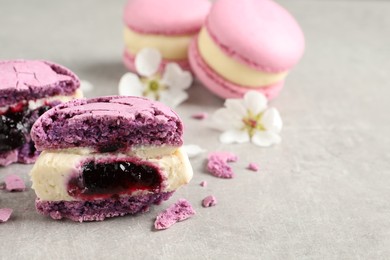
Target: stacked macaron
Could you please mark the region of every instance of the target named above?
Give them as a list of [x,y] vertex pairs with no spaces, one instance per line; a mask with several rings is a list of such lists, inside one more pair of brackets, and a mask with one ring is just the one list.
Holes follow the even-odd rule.
[[48,61],[16,60],[0,61],[0,166],[5,166],[15,162],[28,163],[33,163],[38,154],[30,137],[30,129],[37,118],[46,111],[57,104],[82,96],[81,92],[79,88],[80,84],[79,80],[76,75],[66,68]]
[[136,54],[143,48],[155,48],[160,51],[163,59],[163,65],[169,62],[176,62],[183,68],[189,70],[189,65],[187,55],[189,45],[192,39],[199,31],[209,10],[211,3],[207,0],[129,0],[125,8],[124,15],[125,30],[124,31],[125,46],[124,57],[124,63],[131,71],[135,71],[134,63]]
[[191,44],[189,56],[192,68],[197,77],[213,92],[223,98],[233,98],[242,97],[248,90],[255,90],[263,93],[270,99],[276,97],[284,84],[285,78],[290,70],[300,59],[304,50],[304,36],[299,26],[293,17],[283,8],[272,0],[219,0],[213,6],[199,35]]
[[166,199],[179,187],[189,182],[192,177],[192,169],[187,156],[181,147],[183,143],[183,126],[181,120],[171,109],[160,103],[141,98],[133,97],[110,96],[90,99],[75,100],[59,105],[43,114],[32,127],[31,135],[38,150],[43,150],[31,172],[33,187],[37,195],[36,207],[39,212],[55,219],[68,218],[75,221],[90,221],[146,211],[151,204],[157,204]]

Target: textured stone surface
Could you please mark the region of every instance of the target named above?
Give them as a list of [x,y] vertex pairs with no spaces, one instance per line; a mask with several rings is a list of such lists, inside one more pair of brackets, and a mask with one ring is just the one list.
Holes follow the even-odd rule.
[[[196,173],[190,184],[176,192],[170,200],[152,208],[141,216],[116,218],[101,222],[80,224],[69,221],[53,221],[36,213],[34,206],[35,197],[32,190],[17,194],[1,192],[0,208],[14,208],[12,219],[1,225],[1,257],[16,259],[75,259],[101,258],[136,259],[141,256],[149,259],[386,259],[390,254],[390,151],[389,95],[390,41],[388,30],[390,26],[390,5],[389,1],[361,0],[326,1],[322,0],[280,0],[296,17],[302,26],[307,39],[307,50],[301,62],[291,73],[283,91],[271,104],[279,109],[284,121],[281,144],[271,148],[258,148],[251,144],[237,145],[223,145],[218,142],[218,132],[206,127],[208,121],[193,120],[190,115],[201,110],[210,114],[224,103],[197,84],[190,89],[190,99],[176,110],[185,122],[185,143],[197,144],[208,151],[223,150],[231,151],[240,156],[240,160],[232,165],[237,176],[230,180],[215,178],[204,171],[205,154],[191,160]],[[0,18],[0,24],[4,25],[0,31],[0,58],[20,57],[31,58],[46,58],[67,66],[82,78],[90,81],[96,88],[86,96],[115,95],[120,77],[126,72],[121,60],[123,46],[122,33],[122,11],[125,1],[56,1],[42,0],[39,5],[34,1],[0,0],[0,10],[7,10]],[[192,202],[197,213],[195,217],[162,232],[153,232],[153,222],[157,214],[182,197]],[[0,178],[14,172],[27,180],[31,166],[12,165],[0,170]],[[219,200],[215,208],[202,208],[200,201],[211,193]],[[245,168],[251,162],[256,162],[262,167],[258,175]],[[199,183],[205,180],[209,183],[206,188],[199,187]]]

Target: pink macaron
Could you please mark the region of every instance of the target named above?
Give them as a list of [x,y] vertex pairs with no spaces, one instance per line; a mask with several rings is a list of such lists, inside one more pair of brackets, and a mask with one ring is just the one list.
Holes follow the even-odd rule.
[[276,97],[282,88],[289,70],[298,63],[303,54],[305,45],[303,32],[298,24],[288,11],[272,0],[218,0],[213,6],[198,36],[192,40],[189,52],[190,63],[193,71],[206,87],[222,98],[235,98],[242,97],[248,90],[255,90],[263,93],[270,99]]
[[188,60],[188,49],[193,38],[199,32],[210,9],[211,3],[207,0],[129,0],[124,11],[124,18],[125,28],[124,33],[125,47],[123,59],[126,66],[130,71],[135,71],[134,61],[137,54],[140,50],[147,47],[158,49],[162,56],[162,66],[169,62],[175,62],[183,68],[188,70],[190,68]]

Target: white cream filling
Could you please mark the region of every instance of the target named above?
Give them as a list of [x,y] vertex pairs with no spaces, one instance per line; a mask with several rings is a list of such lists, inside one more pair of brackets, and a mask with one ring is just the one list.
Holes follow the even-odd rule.
[[233,82],[233,83],[249,87],[264,87],[281,81],[288,75],[288,71],[277,73],[268,73],[254,69],[226,55],[214,41],[208,32],[206,28],[203,28],[199,34],[198,41],[198,45],[199,51],[204,61],[216,72],[221,76],[229,81]]
[[74,94],[67,96],[63,95],[59,95],[50,97],[33,100],[26,101],[22,101],[11,105],[0,107],[0,113],[5,113],[10,107],[14,107],[19,105],[20,103],[27,104],[28,102],[28,107],[31,111],[42,106],[48,103],[55,101],[66,102],[76,98],[82,98],[83,94],[81,90],[77,89]]
[[125,28],[124,33],[124,37],[127,50],[130,54],[135,55],[141,50],[146,47],[155,48],[159,50],[163,58],[174,61],[187,59],[188,48],[192,39],[195,34],[185,35],[181,35],[171,36],[152,34],[144,34],[136,32],[128,28]]
[[[49,201],[60,201],[62,200],[69,201],[78,200],[68,194],[67,185],[70,178],[75,174],[77,169],[82,161],[86,160],[108,158],[122,158],[131,156],[135,156],[158,167],[165,180],[162,184],[163,188],[162,192],[166,192],[173,191],[186,184],[191,180],[193,173],[188,157],[183,148],[168,147],[146,148],[144,147],[135,149],[131,152],[125,153],[104,153],[106,154],[93,153],[88,149],[71,149],[51,151],[46,151],[42,152],[30,173],[32,181],[32,186],[38,198]],[[131,195],[140,195],[150,192],[140,190]]]

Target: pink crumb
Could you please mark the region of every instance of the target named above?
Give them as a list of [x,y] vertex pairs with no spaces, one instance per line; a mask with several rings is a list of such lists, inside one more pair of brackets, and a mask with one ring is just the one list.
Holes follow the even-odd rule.
[[202,201],[203,208],[204,207],[208,207],[215,206],[217,203],[217,199],[212,195],[205,197]]
[[234,162],[238,160],[238,156],[233,153],[229,152],[213,152],[208,155],[208,157],[207,170],[213,175],[220,178],[232,178],[234,177],[234,173],[232,169],[227,163],[230,162]]
[[206,181],[202,181],[200,184],[200,186],[204,187],[208,187],[207,186],[208,183]]
[[26,187],[24,182],[19,176],[11,174],[13,175],[8,175],[5,179],[5,187],[7,191],[23,191],[27,188]]
[[259,170],[259,166],[255,163],[249,163],[248,167],[246,168],[249,170],[257,172]]
[[208,114],[204,112],[199,112],[201,113],[196,113],[192,115],[192,118],[200,120],[206,119],[208,116]]
[[172,205],[158,215],[154,224],[155,229],[159,230],[166,229],[170,227],[174,224],[181,221],[185,220],[196,214],[196,212],[188,201],[184,199],[179,199],[176,203]]
[[8,221],[8,220],[10,217],[13,211],[12,209],[8,208],[1,208],[0,211],[0,223]]

